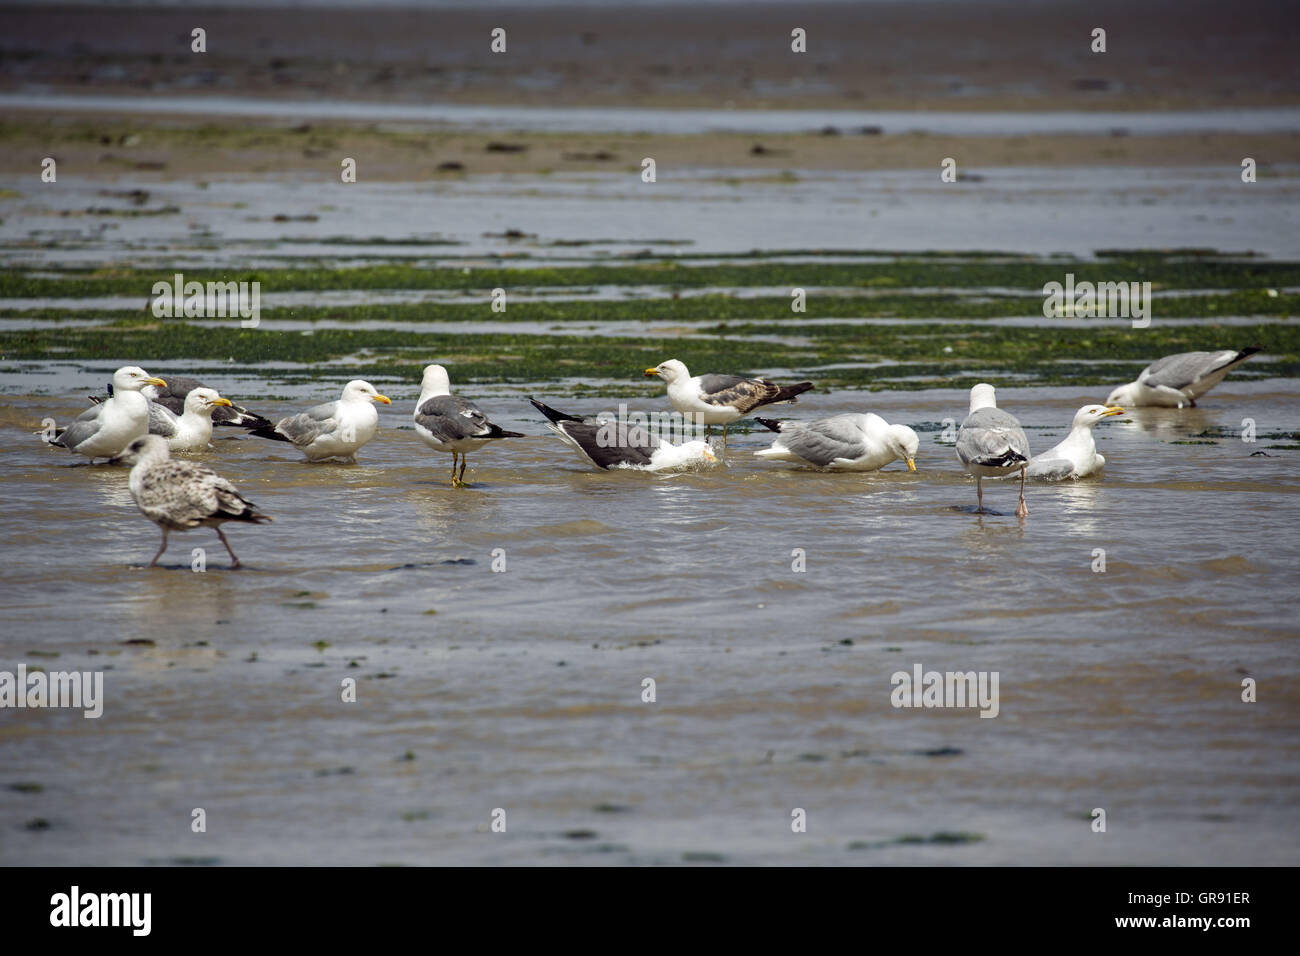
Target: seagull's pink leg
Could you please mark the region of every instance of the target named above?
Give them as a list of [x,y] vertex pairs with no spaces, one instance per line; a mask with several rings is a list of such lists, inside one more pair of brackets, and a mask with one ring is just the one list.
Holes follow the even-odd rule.
[[1020,495],[1018,506],[1016,511],[1017,517],[1025,517],[1029,513],[1025,499],[1024,492],[1024,488],[1026,476],[1026,466],[1022,465],[1021,472]]

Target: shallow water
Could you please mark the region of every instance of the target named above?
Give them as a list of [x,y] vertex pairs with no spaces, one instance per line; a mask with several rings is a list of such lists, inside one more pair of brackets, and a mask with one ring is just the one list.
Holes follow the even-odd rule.
[[329,120],[356,119],[377,122],[412,122],[442,127],[549,132],[607,132],[687,135],[714,132],[767,133],[804,133],[832,126],[853,132],[865,126],[887,134],[914,132],[955,135],[1105,134],[1118,129],[1137,135],[1224,131],[1244,133],[1290,132],[1300,124],[1300,110],[1286,107],[1149,111],[918,111],[799,109],[680,109],[577,107],[527,107],[502,105],[426,104],[336,100],[278,100],[253,97],[0,93],[0,109],[118,113],[141,115],[188,115]]
[[[230,863],[926,863],[1286,864],[1296,861],[1300,730],[1295,604],[1300,489],[1295,450],[1250,455],[1300,427],[1294,381],[1226,382],[1194,410],[1141,410],[1097,428],[1105,478],[1029,488],[1030,517],[1015,519],[1013,483],[986,484],[992,515],[974,515],[975,490],[936,428],[965,410],[961,392],[809,395],[777,417],[810,417],[863,408],[924,429],[916,475],[895,464],[879,474],[821,474],[755,460],[764,433],[733,434],[724,469],[672,476],[594,472],[547,433],[521,395],[497,387],[487,407],[497,422],[531,436],[471,455],[470,489],[446,487],[447,462],[404,429],[416,388],[397,389],[358,465],[305,465],[288,446],[224,437],[204,456],[277,521],[228,533],[247,568],[234,573],[211,531],[174,536],[162,570],[144,570],[158,532],[133,509],[122,468],[79,466],[29,435],[47,414],[65,420],[102,376],[95,370],[43,398],[9,394],[0,405],[0,535],[5,557],[0,668],[104,669],[107,701],[98,721],[65,711],[7,711],[0,723],[0,863],[126,864],[196,860]],[[1000,672],[1000,715],[890,707],[890,675],[919,663],[927,669]],[[1105,395],[1056,389],[1003,389],[999,401],[1025,422],[1035,451],[1058,441],[1076,407]],[[1211,428],[1236,432],[1252,417],[1260,439],[1179,445]],[[232,392],[272,417],[296,403],[258,403],[246,376]],[[898,843],[943,832],[983,836],[968,843]],[[1241,703],[1240,680],[1259,679],[1259,703]],[[358,703],[340,702],[342,678],[357,677]],[[558,407],[591,413],[614,406],[555,399]],[[1108,833],[1090,832],[1092,808],[1108,809]],[[192,808],[207,810],[208,833],[189,832]],[[207,548],[208,571],[189,571],[192,547]],[[791,833],[792,808],[808,810],[808,833]],[[488,832],[496,807],[507,810],[507,834]],[[657,680],[657,702],[641,703],[642,678]],[[805,549],[806,572],[792,571],[793,548]],[[1093,573],[1094,549],[1106,549],[1106,572]],[[493,550],[504,549],[505,572],[493,572]]]

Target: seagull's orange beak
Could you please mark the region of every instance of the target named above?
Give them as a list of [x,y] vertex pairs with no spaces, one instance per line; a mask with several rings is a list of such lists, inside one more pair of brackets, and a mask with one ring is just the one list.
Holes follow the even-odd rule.
[[154,377],[151,377],[144,379],[145,384],[161,387],[166,387],[166,382],[162,378]]
[[376,394],[373,401],[381,402],[387,405],[391,405],[391,400],[386,396],[380,394]]
[[223,397],[212,400],[209,404],[215,406],[222,406],[233,407],[231,402],[227,399]]
[[658,377],[658,368],[646,368],[644,372],[645,377]]
[[1103,417],[1107,417],[1125,414],[1125,409],[1119,406],[1111,406],[1107,407]]
[[915,464],[914,459],[909,456],[906,460],[907,465],[910,472],[914,472],[917,470]]

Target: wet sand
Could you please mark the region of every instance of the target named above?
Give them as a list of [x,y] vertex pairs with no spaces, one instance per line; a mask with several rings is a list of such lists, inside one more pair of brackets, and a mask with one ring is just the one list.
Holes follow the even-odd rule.
[[[749,107],[832,107],[902,109],[1173,108],[1280,104],[1300,102],[1294,51],[1300,20],[1290,0],[1260,0],[1247,15],[1221,0],[1062,0],[1056,3],[916,1],[907,3],[683,4],[657,6],[533,6],[418,10],[365,6],[354,10],[49,8],[10,6],[0,9],[0,88],[69,91],[286,95],[315,100],[331,97],[412,102]],[[197,24],[208,31],[208,53],[190,53],[190,32]],[[1098,26],[1107,29],[1108,53],[1092,53],[1091,33]],[[490,30],[507,29],[507,52],[490,52]],[[807,30],[807,53],[790,52],[792,28]]]

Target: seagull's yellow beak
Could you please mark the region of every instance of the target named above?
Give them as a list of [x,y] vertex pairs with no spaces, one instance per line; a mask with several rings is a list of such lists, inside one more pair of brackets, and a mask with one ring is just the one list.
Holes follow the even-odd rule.
[[1125,414],[1125,409],[1119,406],[1108,406],[1103,417],[1115,416]]
[[644,370],[644,375],[647,377],[658,377],[658,368],[648,368]]
[[162,387],[166,387],[166,382],[162,378],[154,377],[149,377],[144,379],[144,384]]
[[381,402],[387,405],[391,405],[391,401],[388,397],[381,394],[376,394],[374,397],[374,401]]
[[917,470],[915,464],[914,459],[909,456],[906,460],[907,465],[910,472],[914,472]]
[[717,460],[716,454],[713,452],[711,448],[706,447],[703,452],[703,457],[710,462],[716,462]]
[[227,399],[223,397],[219,397],[213,400],[208,404],[215,406],[220,406],[233,407],[231,402]]

